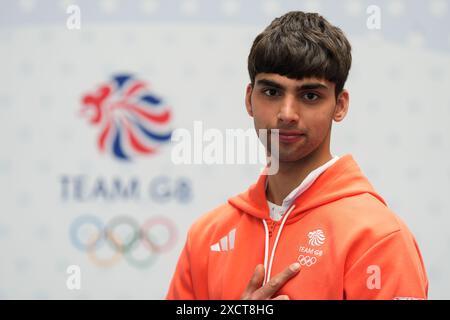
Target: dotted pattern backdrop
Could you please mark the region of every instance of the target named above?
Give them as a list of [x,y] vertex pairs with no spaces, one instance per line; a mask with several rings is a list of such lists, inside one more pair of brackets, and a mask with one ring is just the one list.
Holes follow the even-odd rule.
[[[205,128],[252,128],[253,124],[245,112],[244,93],[247,82],[246,60],[253,38],[276,16],[290,10],[318,11],[344,30],[352,43],[354,60],[347,87],[350,92],[350,110],[346,119],[333,127],[332,152],[338,155],[352,153],[377,190],[414,233],[421,249],[429,277],[431,299],[449,299],[450,281],[446,271],[450,269],[450,238],[448,234],[450,201],[450,31],[450,2],[445,0],[423,1],[392,0],[388,1],[328,0],[284,1],[192,0],[160,1],[156,0],[124,1],[114,0],[72,1],[0,0],[0,146],[0,298],[50,299],[113,298],[163,299],[189,226],[196,218],[244,189],[257,178],[257,167],[241,166],[174,166],[170,161],[170,146],[163,148],[157,156],[137,159],[131,164],[124,164],[106,154],[101,154],[96,146],[98,131],[79,115],[81,97],[119,72],[133,73],[146,81],[172,106],[174,127],[191,129],[195,120],[203,120]],[[104,220],[124,213],[142,222],[149,217],[161,215],[175,222],[178,232],[177,244],[148,268],[138,270],[125,263],[109,268],[96,266],[70,243],[69,228],[73,220],[83,214],[93,214]],[[191,180],[192,199],[188,202],[179,201],[176,191],[167,203],[156,202],[142,196],[139,200],[77,198],[75,190],[67,197],[62,180],[67,178],[74,183],[76,177],[84,176],[83,190],[92,190],[99,181],[109,181],[115,177],[124,182],[135,176],[143,186],[157,180],[163,174],[175,190],[180,177]],[[72,264],[80,265],[82,273],[82,289],[73,291],[66,287],[66,268]],[[67,6],[77,4],[81,11],[81,30],[69,30],[66,26]],[[381,29],[369,29],[366,24],[369,5],[377,5],[381,11]]]

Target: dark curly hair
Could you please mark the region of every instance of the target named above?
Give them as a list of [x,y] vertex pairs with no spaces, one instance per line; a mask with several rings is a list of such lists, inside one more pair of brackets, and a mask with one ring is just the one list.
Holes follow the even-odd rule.
[[336,84],[335,94],[336,98],[342,90],[346,81],[351,65],[351,46],[341,29],[332,25],[323,17],[316,13],[307,13],[299,11],[293,11],[273,20],[269,26],[255,38],[248,57],[248,69],[252,86],[258,73],[276,73],[294,79],[301,79],[307,77],[315,77],[325,79]]

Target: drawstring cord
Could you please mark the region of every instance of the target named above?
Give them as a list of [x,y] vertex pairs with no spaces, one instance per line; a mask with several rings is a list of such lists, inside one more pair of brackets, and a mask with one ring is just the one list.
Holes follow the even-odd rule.
[[268,266],[268,260],[269,238],[269,232],[266,220],[262,220],[264,225],[265,233],[265,244],[264,267],[265,273],[263,285],[265,285],[270,279],[272,267],[274,256],[276,249],[282,230],[287,219],[290,214],[295,207],[295,205],[292,205],[292,206],[286,213],[282,220],[279,231],[278,231],[272,251],[270,261]]

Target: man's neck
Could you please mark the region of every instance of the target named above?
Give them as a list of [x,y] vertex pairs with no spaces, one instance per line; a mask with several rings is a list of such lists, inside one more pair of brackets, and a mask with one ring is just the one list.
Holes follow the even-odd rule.
[[268,176],[268,185],[266,194],[267,200],[278,205],[282,205],[283,201],[290,192],[303,182],[310,172],[326,163],[333,158],[328,151],[324,156],[316,156],[312,155],[295,162],[280,162],[277,174]]

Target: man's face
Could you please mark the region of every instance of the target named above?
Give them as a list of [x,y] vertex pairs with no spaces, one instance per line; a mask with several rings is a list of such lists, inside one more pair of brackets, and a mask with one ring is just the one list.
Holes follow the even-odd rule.
[[319,157],[329,151],[329,145],[332,120],[341,121],[345,116],[348,106],[348,93],[345,89],[336,100],[335,93],[335,84],[324,79],[306,78],[299,80],[292,79],[273,73],[259,73],[255,78],[254,86],[248,85],[246,96],[246,105],[249,115],[253,117],[256,130],[263,129],[279,129],[279,162],[286,162],[296,161],[314,153]]

